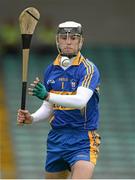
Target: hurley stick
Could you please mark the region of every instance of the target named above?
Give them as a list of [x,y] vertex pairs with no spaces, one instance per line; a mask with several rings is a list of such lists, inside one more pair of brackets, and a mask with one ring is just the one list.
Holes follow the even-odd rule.
[[22,90],[21,105],[21,109],[23,110],[25,109],[26,101],[27,82],[28,67],[29,55],[30,47],[32,36],[34,32],[35,28],[40,17],[38,10],[33,7],[30,7],[26,9],[20,14],[19,19],[20,28],[22,39],[22,62],[23,60],[22,67]]

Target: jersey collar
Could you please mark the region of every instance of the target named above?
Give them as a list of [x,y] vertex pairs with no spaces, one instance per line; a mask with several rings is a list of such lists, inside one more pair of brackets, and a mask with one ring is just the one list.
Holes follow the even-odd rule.
[[[80,52],[78,52],[77,56],[75,58],[72,63],[72,65],[74,65],[78,66],[83,60],[84,59]],[[60,66],[60,63],[61,55],[59,54],[54,61],[53,65],[57,65]]]

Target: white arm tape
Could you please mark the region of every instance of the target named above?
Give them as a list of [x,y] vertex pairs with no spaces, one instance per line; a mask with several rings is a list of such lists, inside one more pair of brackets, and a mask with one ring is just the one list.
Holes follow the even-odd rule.
[[77,94],[75,95],[59,95],[54,93],[50,93],[49,99],[49,103],[50,101],[51,103],[66,107],[73,108],[81,109],[86,106],[87,103],[93,94],[93,91],[90,89],[83,87],[78,87],[77,90]]
[[52,104],[46,101],[44,101],[40,108],[34,113],[32,114],[31,115],[33,119],[33,122],[36,122],[44,120],[48,120],[50,116],[51,116],[53,111],[52,106]]

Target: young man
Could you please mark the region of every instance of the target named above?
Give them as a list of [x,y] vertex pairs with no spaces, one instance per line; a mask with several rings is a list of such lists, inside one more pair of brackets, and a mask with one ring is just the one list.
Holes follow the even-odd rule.
[[18,116],[17,120],[19,124],[25,123],[27,124],[50,119],[50,123],[52,128],[48,135],[47,144],[47,153],[45,169],[46,171],[46,179],[57,179],[70,177],[69,176],[68,172],[71,172],[70,178],[75,179],[90,179],[92,176],[99,150],[100,138],[96,132],[99,122],[99,111],[98,107],[100,78],[99,72],[96,66],[90,61],[82,56],[80,52],[83,43],[82,26],[78,23],[70,21],[59,24],[56,37],[56,43],[59,53],[59,54],[53,63],[49,65],[44,75],[44,83],[43,85],[37,77],[29,89],[29,94],[37,97],[44,101],[39,109],[31,115],[28,110],[18,110]]

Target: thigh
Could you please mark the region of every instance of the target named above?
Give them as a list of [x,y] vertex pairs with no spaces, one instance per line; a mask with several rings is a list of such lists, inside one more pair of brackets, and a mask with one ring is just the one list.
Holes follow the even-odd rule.
[[71,178],[74,179],[90,179],[92,177],[94,169],[94,164],[88,161],[80,160],[81,161],[77,161],[71,168]]
[[54,172],[53,173],[47,172],[45,174],[45,179],[65,179],[70,178],[70,174],[69,171],[65,170],[66,171]]

